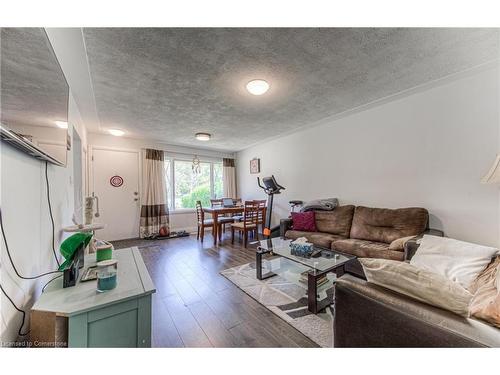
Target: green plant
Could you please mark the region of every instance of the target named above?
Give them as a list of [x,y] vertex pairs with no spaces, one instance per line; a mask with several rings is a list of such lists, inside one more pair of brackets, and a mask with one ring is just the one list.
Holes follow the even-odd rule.
[[202,185],[193,189],[191,193],[182,197],[182,208],[194,208],[196,203],[199,199],[204,207],[210,206],[210,185]]

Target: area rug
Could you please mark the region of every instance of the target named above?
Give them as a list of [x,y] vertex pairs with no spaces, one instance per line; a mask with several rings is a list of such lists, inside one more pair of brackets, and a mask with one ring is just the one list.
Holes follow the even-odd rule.
[[[278,274],[277,275],[261,281],[256,278],[255,263],[250,263],[224,270],[219,273],[225,277],[250,296],[312,340],[322,347],[333,347],[333,323],[334,307],[330,305],[318,314],[313,314],[308,311],[307,304],[307,288],[298,281],[301,272],[306,271],[306,267],[283,258],[275,258],[274,260],[263,260],[263,272],[270,270]],[[328,298],[333,302],[334,287],[324,287],[319,294],[320,299]]]

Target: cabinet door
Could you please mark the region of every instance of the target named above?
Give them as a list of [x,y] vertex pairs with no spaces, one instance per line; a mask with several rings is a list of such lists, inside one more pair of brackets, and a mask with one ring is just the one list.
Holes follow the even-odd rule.
[[70,318],[69,327],[69,347],[110,347],[114,348],[123,347],[150,347],[151,343],[151,296],[140,297],[140,298],[112,305]]

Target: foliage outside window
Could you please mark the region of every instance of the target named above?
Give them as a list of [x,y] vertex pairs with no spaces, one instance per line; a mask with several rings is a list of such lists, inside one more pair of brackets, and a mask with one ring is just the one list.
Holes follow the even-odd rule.
[[195,208],[196,201],[200,200],[203,206],[210,206],[210,198],[221,198],[223,193],[222,168],[222,163],[218,162],[200,162],[200,173],[194,173],[192,169],[192,161],[187,160],[167,159],[165,163],[165,170],[167,187],[169,198],[169,207],[172,209],[178,209]]
[[222,172],[223,168],[222,163],[215,163],[213,164],[214,186],[214,197],[217,198],[222,198],[223,196],[223,176]]

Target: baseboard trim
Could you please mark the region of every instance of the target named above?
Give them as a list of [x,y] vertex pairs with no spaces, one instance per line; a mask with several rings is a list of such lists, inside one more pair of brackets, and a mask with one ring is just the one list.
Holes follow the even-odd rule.
[[[170,227],[171,231],[176,231],[176,232],[184,230],[185,231],[188,233],[197,233],[197,227],[184,227],[182,228],[171,228]],[[206,232],[208,230],[211,230],[211,228],[205,228]]]
[[[196,234],[197,232],[197,227],[184,227],[182,228],[170,228],[171,231],[175,231],[177,232],[183,230],[187,232],[192,234]],[[210,232],[212,231],[212,227],[205,227],[205,232]],[[226,231],[228,231],[228,227],[226,227]]]

